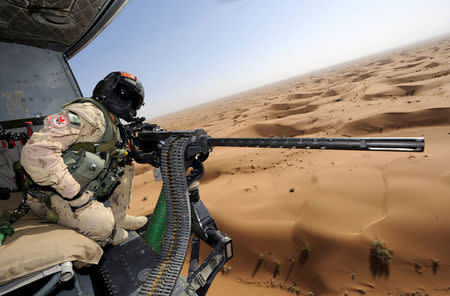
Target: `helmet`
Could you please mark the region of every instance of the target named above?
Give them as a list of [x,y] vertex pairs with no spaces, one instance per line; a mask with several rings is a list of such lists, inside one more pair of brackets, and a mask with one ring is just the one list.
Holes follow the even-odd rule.
[[132,121],[136,115],[136,111],[144,104],[144,89],[140,81],[132,74],[125,72],[111,72],[95,86],[93,93],[93,97],[102,102],[107,109],[122,119],[128,122]]

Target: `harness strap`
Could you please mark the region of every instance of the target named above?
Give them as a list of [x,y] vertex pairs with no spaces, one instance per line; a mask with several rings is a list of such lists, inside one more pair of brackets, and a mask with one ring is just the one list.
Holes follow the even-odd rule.
[[81,189],[80,190],[72,199],[66,198],[62,196],[61,196],[64,200],[71,201],[77,200],[79,198],[83,195],[84,191],[85,190]]
[[95,153],[109,151],[113,150],[116,146],[117,141],[113,140],[105,143],[96,143],[84,142],[80,142],[73,144],[70,148],[70,150],[76,151],[83,150],[88,152]]
[[71,206],[70,204],[70,207],[72,210],[74,212],[79,209],[84,207],[94,200],[94,197],[93,196],[89,196],[91,197],[84,203],[78,206]]

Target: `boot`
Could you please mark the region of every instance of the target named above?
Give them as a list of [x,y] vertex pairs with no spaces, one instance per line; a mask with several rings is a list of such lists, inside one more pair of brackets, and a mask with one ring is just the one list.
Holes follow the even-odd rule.
[[116,226],[124,229],[131,230],[135,230],[140,228],[144,226],[147,222],[147,218],[144,216],[136,216],[124,215],[116,219]]
[[125,241],[128,237],[128,232],[125,230],[116,226],[114,230],[114,232],[111,243],[114,245],[118,245]]

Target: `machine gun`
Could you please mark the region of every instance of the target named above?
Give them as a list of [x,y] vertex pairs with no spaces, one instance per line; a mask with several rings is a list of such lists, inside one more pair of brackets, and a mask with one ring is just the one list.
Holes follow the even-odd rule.
[[182,137],[189,138],[193,141],[188,145],[186,157],[187,159],[200,154],[202,159],[206,160],[207,156],[214,146],[237,147],[276,148],[307,149],[357,150],[385,151],[424,152],[424,139],[421,137],[384,137],[340,138],[297,138],[291,137],[277,138],[273,137],[269,138],[212,138],[202,129],[191,130],[169,131],[163,129],[155,124],[143,123],[146,118],[140,117],[125,127],[126,137],[129,147],[133,153],[132,156],[138,163],[148,163],[155,167],[160,167],[161,152],[164,141],[172,137],[178,138]]
[[[121,246],[105,250],[104,259],[99,266],[104,282],[110,283],[108,287],[111,295],[129,295],[138,291],[137,295],[205,295],[214,278],[223,266],[233,255],[232,241],[230,237],[220,232],[217,225],[200,198],[197,181],[204,175],[203,163],[208,157],[214,146],[277,148],[392,151],[422,152],[424,148],[424,138],[211,138],[203,129],[174,131],[167,131],[154,124],[144,123],[145,118],[137,118],[134,122],[121,127],[122,142],[130,151],[130,155],[137,163],[146,163],[155,167],[155,178],[163,181],[163,188],[147,228],[139,231],[136,239]],[[195,236],[192,241],[192,246],[188,278],[178,275],[185,259],[191,232]],[[206,242],[212,249],[207,258],[199,265],[199,240]],[[120,264],[120,269],[128,270],[127,274],[114,272],[114,266]],[[125,285],[114,285],[115,282],[123,282],[124,278],[131,284],[126,286],[128,290],[123,290]],[[116,258],[129,258],[118,263]],[[123,262],[128,262],[127,266],[123,267]]]

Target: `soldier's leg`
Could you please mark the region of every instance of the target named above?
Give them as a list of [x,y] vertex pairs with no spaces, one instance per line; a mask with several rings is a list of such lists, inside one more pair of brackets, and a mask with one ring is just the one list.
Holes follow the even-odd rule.
[[46,204],[41,203],[36,199],[29,195],[27,197],[27,204],[34,213],[36,215],[41,218],[45,220],[46,219],[49,212],[48,208],[44,205]]
[[124,229],[133,230],[140,228],[146,224],[147,218],[143,216],[134,217],[126,214],[126,211],[129,207],[133,184],[134,172],[134,165],[126,165],[124,169],[124,173],[121,178],[121,182],[115,190],[109,199],[109,204],[113,214],[116,222],[116,226]]
[[[56,194],[51,197],[52,208],[58,215],[58,219],[57,223],[72,229],[88,237],[97,242],[100,246],[104,246],[110,242],[111,242],[114,228],[114,218],[110,209],[105,207],[103,204],[96,201],[93,201],[89,204],[73,212],[68,202]],[[45,219],[49,212],[49,209],[43,204],[33,198],[29,198],[27,203],[36,215]]]

